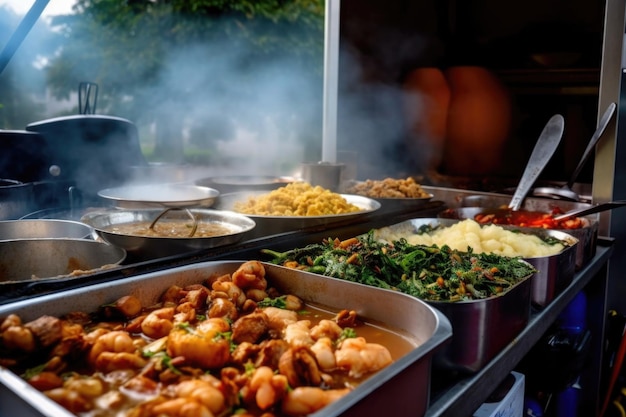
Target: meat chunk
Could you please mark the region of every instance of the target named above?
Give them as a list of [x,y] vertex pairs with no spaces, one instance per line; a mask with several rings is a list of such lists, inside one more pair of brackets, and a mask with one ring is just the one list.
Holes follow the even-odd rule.
[[236,343],[248,342],[251,343],[257,343],[268,330],[268,318],[265,313],[259,311],[241,317],[232,325],[232,340]]
[[49,347],[62,339],[62,323],[60,319],[55,317],[45,315],[35,320],[25,324],[24,326],[32,332],[41,347]]

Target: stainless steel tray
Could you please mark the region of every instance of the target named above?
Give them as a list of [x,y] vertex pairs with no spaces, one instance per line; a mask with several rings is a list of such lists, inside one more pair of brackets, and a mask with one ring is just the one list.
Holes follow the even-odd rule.
[[[423,417],[428,406],[430,393],[430,374],[433,357],[452,336],[452,326],[443,314],[420,300],[403,294],[286,268],[270,264],[265,264],[268,280],[282,292],[296,294],[308,302],[335,310],[346,308],[354,309],[363,319],[375,321],[398,331],[417,347],[365,381],[349,394],[313,415],[318,416],[346,416],[383,415],[387,413],[399,413]],[[25,320],[32,320],[44,314],[57,316],[73,311],[94,311],[98,306],[115,300],[124,295],[135,294],[146,306],[157,300],[165,289],[172,285],[182,286],[199,282],[214,274],[232,273],[242,261],[221,261],[200,263],[142,275],[115,282],[89,286],[0,306],[0,318],[12,313],[20,315]],[[0,367],[0,415],[61,417],[71,415],[9,371]]]
[[[529,320],[531,307],[543,308],[548,304],[570,284],[574,275],[574,267],[575,247],[578,241],[571,236],[561,232],[542,229],[525,229],[524,232],[536,234],[542,237],[550,236],[567,242],[571,245],[557,255],[524,259],[538,270],[531,278],[523,281],[501,296],[487,299],[453,303],[445,302],[427,302],[446,315],[452,324],[454,334],[451,343],[435,357],[437,366],[449,370],[473,373],[480,370],[523,330]],[[376,230],[379,236],[407,236],[417,232],[421,226],[451,226],[460,220],[437,218],[423,218],[410,220]]]
[[[532,305],[538,308],[544,308],[569,285],[574,277],[575,271],[577,248],[580,242],[576,237],[562,231],[536,228],[522,228],[514,226],[501,226],[509,230],[516,230],[544,238],[549,237],[558,239],[570,245],[556,255],[539,257],[523,258],[539,271],[532,278],[531,291],[532,295],[531,299]],[[450,226],[460,221],[459,219],[434,218],[421,218],[410,220],[380,229],[379,233],[390,233],[397,235],[416,233],[420,227],[425,225],[436,226]]]

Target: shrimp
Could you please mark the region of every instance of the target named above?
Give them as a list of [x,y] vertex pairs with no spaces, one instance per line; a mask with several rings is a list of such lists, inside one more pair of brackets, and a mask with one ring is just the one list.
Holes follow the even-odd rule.
[[153,311],[145,317],[141,324],[141,328],[144,334],[149,337],[155,339],[165,336],[170,333],[173,327],[173,322],[175,310],[173,307],[165,307]]
[[379,344],[366,342],[365,338],[360,337],[350,338],[344,340],[335,352],[336,361],[339,368],[348,370],[351,377],[358,378],[367,373],[377,371],[388,365],[392,362],[391,354],[387,348]]
[[210,382],[203,380],[198,379],[194,380],[184,380],[175,387],[175,392],[178,397],[190,398],[200,403],[212,413],[216,415],[224,411],[226,407],[226,404],[224,396],[221,391]]
[[217,281],[212,284],[212,289],[211,298],[224,298],[228,299],[234,303],[235,305],[240,306],[245,302],[246,298],[245,294],[242,289],[232,282],[230,281]]
[[347,388],[343,389],[336,389],[326,390],[316,387],[297,387],[287,393],[282,402],[282,412],[288,415],[297,416],[307,415],[319,410],[342,397],[351,391]]
[[257,406],[262,410],[266,410],[280,401],[286,394],[288,387],[288,383],[286,377],[282,375],[275,375],[271,367],[265,366],[259,366],[254,372],[248,383],[248,387],[250,390],[249,395],[254,395],[254,400]]
[[22,323],[23,324],[21,319],[18,315],[14,314],[9,314],[2,322],[0,325],[0,332],[3,332],[10,327],[17,326],[22,326]]
[[135,347],[132,339],[129,334],[124,331],[112,331],[103,334],[96,338],[94,344],[89,353],[89,362],[93,364],[101,353],[105,352],[125,352],[130,353],[135,351]]
[[157,404],[153,406],[149,415],[154,416],[185,417],[214,417],[214,414],[209,411],[203,404],[195,400],[187,398],[177,398]]
[[232,280],[235,285],[244,290],[251,289],[256,289],[265,290],[267,287],[267,282],[265,278],[265,269],[262,263],[258,261],[249,261],[242,264],[232,275]]
[[195,328],[185,327],[178,327],[171,331],[167,340],[166,351],[172,357],[182,356],[190,364],[206,368],[216,368],[225,365],[230,357],[230,340],[223,334],[231,330],[227,321],[221,318],[210,318],[199,323]]
[[99,379],[94,377],[71,377],[64,383],[63,387],[72,391],[76,392],[85,398],[95,398],[103,394],[104,390],[103,382]]
[[325,371],[329,371],[336,368],[337,364],[334,352],[333,345],[333,341],[328,337],[322,337],[317,340],[311,347],[311,351],[315,354],[316,359],[321,369]]
[[311,322],[308,320],[301,320],[287,325],[284,331],[284,339],[292,346],[311,346],[314,342],[310,335],[310,328]]
[[245,293],[247,299],[250,299],[256,302],[259,302],[269,297],[268,293],[265,290],[253,288],[248,290]]
[[268,318],[268,324],[270,328],[274,330],[281,331],[286,328],[287,325],[297,322],[298,318],[297,312],[283,309],[275,307],[267,307],[262,310]]
[[310,333],[314,340],[319,339],[323,337],[327,337],[333,340],[337,340],[340,336],[342,332],[342,328],[335,322],[331,320],[322,319],[317,325],[312,328]]
[[35,350],[36,346],[35,338],[33,334],[27,327],[12,325],[7,327],[1,334],[3,343],[5,347],[11,350],[21,350],[27,352],[32,352]]
[[118,369],[139,368],[143,367],[147,362],[137,354],[134,342],[130,335],[124,331],[112,331],[99,336],[96,340],[89,353],[88,359],[90,363],[100,370],[110,371]]
[[120,352],[117,353],[113,352],[102,352],[97,358],[94,364],[95,368],[107,373],[112,371],[124,369],[139,369],[144,367],[148,362],[136,353]]
[[75,414],[91,410],[93,406],[88,400],[75,391],[65,388],[56,388],[45,392],[44,393],[46,396],[70,411]]

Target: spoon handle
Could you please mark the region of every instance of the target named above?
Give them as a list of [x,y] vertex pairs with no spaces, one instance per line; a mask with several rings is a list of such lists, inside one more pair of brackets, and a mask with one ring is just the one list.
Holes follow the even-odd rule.
[[616,107],[616,103],[610,103],[599,122],[598,126],[586,148],[579,162],[567,184],[567,188],[571,189],[576,179],[580,173],[586,162],[594,150],[597,143],[604,132],[615,111]]
[[603,203],[593,206],[580,209],[576,209],[560,215],[555,216],[552,220],[559,221],[568,219],[574,217],[579,217],[600,212],[615,208],[626,206],[626,200],[614,200],[616,201],[607,202]]
[[538,177],[545,167],[558,146],[560,142],[564,129],[564,119],[562,115],[558,114],[551,117],[544,128],[535,145],[521,179],[510,202],[508,207],[514,211],[518,210],[527,194]]

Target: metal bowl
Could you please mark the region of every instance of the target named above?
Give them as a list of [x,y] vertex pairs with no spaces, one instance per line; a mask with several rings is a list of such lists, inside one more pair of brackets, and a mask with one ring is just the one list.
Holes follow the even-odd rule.
[[124,261],[126,256],[125,250],[102,242],[84,239],[21,239],[0,241],[0,285],[21,281],[56,279],[70,275],[78,276],[84,272],[116,265]]
[[[349,203],[357,206],[362,209],[357,212],[330,215],[310,216],[282,216],[246,215],[255,221],[256,227],[254,231],[255,237],[265,236],[311,228],[318,228],[322,229],[328,226],[352,222],[377,210],[381,207],[381,204],[375,200],[362,196],[346,194],[340,194]],[[224,210],[234,210],[235,203],[240,202],[245,202],[249,197],[262,195],[266,192],[247,192],[223,194],[219,197],[215,205],[216,208]]]
[[194,185],[182,184],[144,184],[142,185],[132,185],[105,189],[98,192],[98,196],[110,202],[114,207],[126,209],[134,209],[168,207],[208,207],[212,206],[219,195],[219,191],[213,188]]
[[0,221],[0,240],[30,239],[45,238],[63,238],[92,239],[95,235],[94,229],[86,224],[77,221],[63,220],[47,219],[45,220],[12,220]]
[[[98,235],[105,241],[111,244],[125,249],[129,255],[138,260],[163,257],[217,247],[235,243],[241,240],[244,234],[255,228],[255,222],[248,217],[234,212],[209,209],[189,209],[198,223],[215,223],[230,228],[230,233],[207,237],[163,237],[143,236],[115,233],[109,229],[115,226],[126,225],[142,222],[152,222],[165,210],[161,209],[144,209],[142,210],[106,210],[87,213],[82,217],[81,221],[93,227]],[[171,220],[189,220],[185,211],[173,211],[166,216]]]

